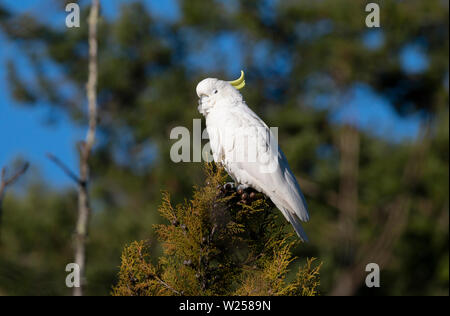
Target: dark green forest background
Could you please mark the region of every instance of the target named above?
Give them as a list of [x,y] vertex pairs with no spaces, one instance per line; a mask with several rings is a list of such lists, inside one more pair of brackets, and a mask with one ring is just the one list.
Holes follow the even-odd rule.
[[[200,185],[204,177],[201,163],[173,163],[170,159],[170,130],[177,125],[192,128],[192,120],[199,117],[195,87],[202,78],[214,77],[230,80],[235,78],[241,68],[245,70],[247,86],[242,90],[246,102],[271,126],[279,126],[279,143],[300,183],[309,205],[311,221],[304,225],[311,241],[296,248],[295,253],[304,263],[307,257],[317,257],[322,263],[320,292],[325,295],[448,295],[449,287],[449,124],[448,101],[449,52],[448,39],[449,15],[448,0],[373,1],[380,4],[381,27],[376,30],[365,27],[365,1],[341,0],[304,1],[249,1],[178,0],[179,16],[174,20],[156,16],[140,1],[123,2],[113,18],[101,18],[99,22],[98,91],[99,115],[99,136],[91,162],[92,180],[90,186],[93,210],[87,252],[87,295],[108,295],[116,282],[122,249],[132,241],[146,239],[156,243],[153,224],[164,222],[156,210],[161,202],[161,190],[167,190],[178,203],[191,198],[193,185]],[[72,239],[77,209],[76,187],[56,191],[45,180],[27,172],[26,183],[21,190],[8,190],[3,201],[0,253],[0,295],[69,295],[72,291],[65,286],[65,265],[73,261]],[[81,1],[82,16],[80,28],[70,29],[45,22],[34,16],[12,14],[0,1],[0,31],[26,54],[33,67],[34,78],[23,79],[13,58],[0,66],[7,67],[9,88],[16,101],[30,107],[48,103],[68,113],[75,124],[86,127],[87,27],[88,2]],[[382,135],[358,124],[358,112],[348,120],[336,119],[334,114],[346,109],[348,92],[362,84],[387,101],[398,118],[419,117],[418,135],[399,139],[392,135]],[[425,53],[428,64],[423,70],[411,72],[402,65],[400,55],[407,45],[418,45]],[[364,287],[365,265],[372,261],[381,266],[381,288]],[[64,74],[64,82],[57,82],[44,69],[49,62]],[[380,45],[367,45],[366,38],[375,34],[382,37]],[[0,118],[1,137],[12,137],[1,126],[6,117]],[[52,1],[64,12],[65,1]]]

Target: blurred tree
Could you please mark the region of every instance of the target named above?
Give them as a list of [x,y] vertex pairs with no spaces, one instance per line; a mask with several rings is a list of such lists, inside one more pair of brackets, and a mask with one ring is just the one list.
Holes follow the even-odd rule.
[[[315,1],[259,1],[179,0],[179,17],[172,20],[154,16],[141,1],[123,4],[116,19],[102,19],[99,24],[99,131],[101,139],[94,151],[92,197],[98,211],[93,215],[89,251],[87,294],[107,294],[114,279],[122,247],[134,240],[153,239],[150,226],[160,221],[156,211],[161,190],[168,190],[176,203],[189,195],[192,185],[201,182],[200,163],[171,163],[169,134],[173,126],[192,126],[192,118],[197,118],[195,88],[196,82],[205,77],[229,78],[240,64],[246,70],[248,87],[243,93],[248,104],[264,117],[269,126],[279,126],[280,143],[305,193],[311,212],[311,222],[305,226],[312,242],[295,249],[294,255],[301,257],[318,257],[324,264],[321,270],[321,291],[325,294],[448,294],[448,155],[449,151],[448,92],[448,1],[381,1],[381,29],[375,30],[365,27],[365,1],[335,0]],[[84,111],[84,86],[87,76],[87,23],[82,23],[79,29],[54,28],[28,15],[13,15],[0,5],[0,30],[26,54],[33,65],[34,77],[25,80],[13,61],[9,61],[10,87],[17,100],[32,105],[39,101],[45,101],[68,111],[77,123],[86,125],[87,117]],[[0,254],[0,291],[7,293],[38,293],[35,288],[27,288],[30,275],[18,274],[17,282],[6,282],[3,275],[11,275],[16,267],[22,266],[32,242],[16,232],[23,231],[45,238],[62,233],[66,247],[70,239],[70,225],[59,225],[62,215],[53,203],[68,203],[66,192],[52,193],[42,189],[43,194],[36,196],[31,189],[24,199],[7,197],[4,207],[15,210],[5,213],[4,237],[12,240]],[[348,106],[347,95],[358,84],[365,84],[381,97],[402,117],[419,116],[423,127],[414,142],[379,137],[359,127],[356,114],[354,123],[344,127],[330,115]],[[37,259],[27,260],[34,273],[61,271],[71,256],[52,244],[35,249],[41,258],[59,257],[54,266],[43,268]],[[374,253],[382,269],[382,286],[376,289],[364,288],[361,268]],[[411,45],[423,51],[426,67],[413,71],[404,65],[404,53]],[[44,206],[45,213],[32,224],[13,220],[21,210],[32,214],[36,203]],[[63,275],[55,272],[51,279],[60,282],[46,288],[53,293],[65,293]],[[48,64],[55,66],[64,78],[56,80],[44,71]],[[46,236],[34,226],[49,222],[54,224]],[[81,21],[85,21],[88,8],[84,8]],[[54,1],[63,10],[63,2]],[[161,252],[156,245],[151,251]]]

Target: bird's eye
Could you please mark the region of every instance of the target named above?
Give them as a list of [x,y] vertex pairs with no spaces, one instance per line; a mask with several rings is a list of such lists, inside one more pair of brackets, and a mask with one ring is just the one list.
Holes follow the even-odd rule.
[[214,94],[217,94],[218,92],[218,90],[214,90]]

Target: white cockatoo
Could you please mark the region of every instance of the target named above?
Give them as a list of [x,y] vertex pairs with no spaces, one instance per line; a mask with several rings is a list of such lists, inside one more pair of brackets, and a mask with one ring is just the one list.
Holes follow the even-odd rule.
[[244,87],[245,83],[243,70],[241,74],[239,79],[232,81],[224,81],[213,78],[204,79],[197,85],[196,90],[199,100],[199,112],[204,115],[212,153],[215,162],[222,164],[237,186],[242,189],[250,187],[268,196],[294,228],[297,234],[303,241],[307,241],[307,237],[299,221],[309,221],[306,202],[299,185],[289,166],[285,156],[279,147],[272,131],[246,104],[241,94],[238,90]]

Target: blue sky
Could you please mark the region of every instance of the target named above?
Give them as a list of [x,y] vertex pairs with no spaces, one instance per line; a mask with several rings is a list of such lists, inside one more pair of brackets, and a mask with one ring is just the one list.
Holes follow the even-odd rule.
[[[77,170],[78,161],[75,146],[75,142],[85,137],[85,128],[74,125],[65,113],[48,104],[38,104],[34,107],[24,106],[16,103],[10,95],[6,78],[6,69],[5,64],[6,60],[11,59],[18,63],[20,72],[24,75],[29,74],[27,62],[16,45],[12,42],[6,40],[5,36],[0,32],[0,153],[0,166],[10,166],[15,159],[24,159],[30,162],[35,169],[39,170],[38,175],[47,181],[49,185],[55,188],[65,187],[72,184],[68,178],[53,164],[45,156],[47,152],[53,153],[67,163],[73,170]],[[64,25],[66,13],[57,11],[51,1],[20,0],[2,0],[2,5],[17,13],[29,12],[45,21],[52,21],[53,25]],[[163,1],[146,1],[147,8],[159,17],[171,20],[177,17],[177,8],[171,0]],[[104,14],[109,18],[114,18],[124,0],[102,1]],[[49,117],[53,118],[51,123],[47,122]]]
[[[47,104],[39,104],[34,107],[19,105],[11,97],[6,79],[6,68],[4,64],[7,59],[14,58],[17,62],[20,54],[15,46],[8,43],[0,33],[0,60],[1,64],[0,71],[0,166],[9,165],[14,159],[21,158],[31,162],[32,166],[40,169],[42,175],[51,183],[67,184],[66,181],[45,158],[45,152],[51,152],[63,158],[72,166],[76,166],[76,154],[74,146],[74,142],[82,136],[82,130],[72,124],[66,115]],[[18,61],[22,72],[27,73],[27,66],[25,60]],[[49,117],[55,117],[54,123],[47,122]]]
[[[20,71],[26,76],[28,72],[27,62],[16,45],[12,42],[7,41],[0,31],[0,166],[11,164],[14,159],[23,158],[30,162],[51,187],[58,188],[65,187],[71,184],[69,179],[45,157],[46,152],[50,152],[56,155],[66,162],[73,170],[77,170],[77,157],[74,145],[76,141],[84,138],[85,129],[72,123],[65,113],[56,109],[49,104],[40,104],[34,107],[26,107],[16,104],[9,93],[6,78],[5,60],[14,59],[17,63]],[[333,119],[339,122],[346,121],[353,121],[357,117],[357,124],[362,128],[371,130],[375,134],[381,137],[389,135],[398,141],[414,138],[417,134],[420,117],[402,119],[393,111],[388,102],[375,93],[369,86],[362,84],[356,84],[345,97],[348,103],[344,110],[334,113]],[[47,21],[51,21],[54,26],[63,25],[66,13],[57,11],[52,1],[16,0],[3,0],[2,4],[16,12],[30,12]],[[411,73],[422,72],[427,66],[426,56],[419,45],[412,44],[404,49],[400,55],[403,67]],[[165,1],[145,1],[146,5],[153,15],[165,19],[174,20],[179,16],[176,0]],[[102,1],[103,7],[103,14],[108,18],[112,19],[116,17],[121,4],[125,0]],[[375,49],[383,44],[383,34],[379,31],[370,32],[363,40],[366,46],[371,49]],[[234,44],[232,38],[223,37],[216,40],[225,48],[231,49]],[[190,62],[195,68],[197,58],[204,61],[207,56],[194,57]],[[240,65],[233,65],[233,72],[238,72]],[[48,117],[54,118],[53,123],[48,123]]]

